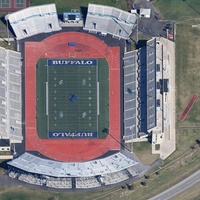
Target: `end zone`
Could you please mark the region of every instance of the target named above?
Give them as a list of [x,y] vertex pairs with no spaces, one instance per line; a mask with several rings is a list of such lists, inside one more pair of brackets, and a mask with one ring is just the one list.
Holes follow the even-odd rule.
[[97,132],[93,132],[79,131],[67,131],[65,132],[49,132],[49,138],[59,138],[61,139],[66,138],[64,139],[69,138],[97,138],[98,135]]

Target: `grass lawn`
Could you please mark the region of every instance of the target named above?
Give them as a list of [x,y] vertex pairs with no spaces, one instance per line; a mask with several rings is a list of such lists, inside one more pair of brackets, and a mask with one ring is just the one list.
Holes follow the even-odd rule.
[[129,148],[133,150],[133,151],[136,155],[144,164],[149,165],[153,163],[158,157],[158,155],[152,154],[152,147],[151,143],[147,142],[137,142],[139,143],[128,144]]
[[5,41],[0,41],[0,46],[7,49],[12,50],[14,50],[14,43],[15,42],[11,41],[9,46],[8,43]]
[[[199,68],[200,58],[199,56],[200,52],[199,44],[200,46],[200,40],[199,36],[200,30],[192,27],[190,22],[186,22],[177,25],[176,48],[176,72],[177,80],[176,78],[177,100],[177,118],[179,117],[187,105],[191,98],[195,93],[199,94],[200,74]],[[200,107],[200,101],[198,98],[197,100],[186,118],[183,122],[178,121],[177,126],[198,126],[200,121],[200,115],[199,117]]]
[[57,8],[57,12],[60,14],[67,11],[67,12],[72,10],[70,9],[79,9],[82,7],[88,7],[88,4],[91,3],[105,5],[116,7],[121,9],[126,10],[126,1],[122,0],[103,0],[99,1],[95,0],[76,0],[72,1],[68,0],[31,0],[31,4],[32,6],[37,5],[47,4],[51,3],[55,3]]
[[[49,123],[48,127],[49,131],[79,131],[97,131],[97,86],[96,67],[94,66],[89,67],[75,66],[71,66],[66,67],[60,66],[48,66],[47,69],[49,75],[48,78],[48,89],[49,97],[48,95],[49,107],[49,114],[48,119]],[[73,102],[69,102],[73,95],[76,95],[73,97],[78,99]]]
[[[94,199],[97,197],[101,197],[104,192],[105,194],[105,191],[87,192],[66,192],[68,193],[60,192],[61,193],[48,191],[33,189],[22,187],[18,187],[16,188],[7,188],[0,191],[0,199],[3,200],[9,200],[7,199],[14,200],[37,200],[35,199],[44,200],[88,200]],[[114,191],[114,189],[113,189],[109,191]]]
[[164,19],[176,21],[177,20],[185,20],[189,19],[198,18],[200,17],[200,1],[198,0],[159,0],[155,0],[154,3],[154,4],[161,15]]

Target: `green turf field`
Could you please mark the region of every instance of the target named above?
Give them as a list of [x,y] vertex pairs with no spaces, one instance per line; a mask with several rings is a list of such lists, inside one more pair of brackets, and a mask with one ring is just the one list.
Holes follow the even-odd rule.
[[105,5],[111,6],[122,9],[126,10],[126,1],[118,0],[103,0],[99,1],[95,0],[60,0],[30,0],[31,6],[47,4],[51,3],[55,3],[56,4],[57,12],[61,14],[61,13],[66,12],[72,11],[70,10],[73,9],[77,9],[81,10],[81,8],[88,7],[88,4],[91,3]]
[[[109,127],[109,115],[108,104],[109,100],[108,81],[108,67],[106,59],[98,59],[97,66],[79,66],[67,65],[57,66],[59,65],[48,66],[47,59],[40,59],[37,64],[36,71],[37,119],[37,131],[40,138],[48,138],[50,134],[70,133],[85,132],[89,133],[93,132],[93,136],[97,131],[97,138],[104,138],[107,136],[106,131]],[[73,95],[78,96],[74,102],[69,101]]]

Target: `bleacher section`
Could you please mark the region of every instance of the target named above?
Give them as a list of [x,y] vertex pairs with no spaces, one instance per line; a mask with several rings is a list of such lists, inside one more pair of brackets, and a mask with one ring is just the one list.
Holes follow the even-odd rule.
[[147,71],[146,47],[145,47],[138,49],[138,95],[139,93],[138,98],[139,105],[138,109],[139,117],[139,123],[138,125],[140,134],[141,133],[147,133],[147,86],[146,82],[147,78]]
[[18,176],[18,180],[20,180],[24,182],[36,185],[43,185],[43,183],[42,179],[36,177],[30,174],[21,174]]
[[137,171],[137,167],[141,165],[136,161],[119,152],[105,158],[84,162],[75,162],[73,163],[61,162],[40,158],[31,154],[26,152],[17,158],[13,160],[8,162],[9,170],[9,176],[13,178],[17,178],[22,181],[33,184],[41,185],[45,185],[48,187],[64,189],[67,188],[92,188],[99,187],[102,185],[109,185],[121,182],[130,178],[138,175]]
[[138,174],[137,170],[133,167],[128,167],[130,168],[127,168],[128,173],[133,177],[137,175]]
[[96,33],[101,32],[110,34],[114,37],[118,38],[129,39],[129,37],[131,33],[137,19],[137,15],[129,13],[125,11],[113,7],[105,6],[101,5],[89,4],[88,9],[88,11],[84,28],[84,30],[88,30],[88,31]]
[[45,33],[62,30],[60,26],[59,26],[57,13],[55,4],[47,4],[45,5],[29,7],[13,13],[7,14],[5,17],[6,20],[9,20],[11,26],[16,36],[17,40],[23,39],[40,33]]
[[35,173],[48,176],[63,177],[87,177],[96,176],[100,174],[102,175],[104,174],[117,172],[119,171],[138,164],[139,163],[129,158],[121,153],[117,153],[111,156],[102,159],[92,160],[94,161],[82,162],[66,163],[45,159],[43,159],[26,152],[19,157],[13,160],[8,162],[8,165],[12,166],[30,173]]
[[129,175],[127,171],[128,170],[121,170],[123,171],[108,174],[103,176],[102,179],[105,184],[105,185],[109,185],[118,183],[126,180],[129,179]]
[[51,178],[53,177],[46,179],[46,185],[47,187],[58,188],[62,189],[67,188],[72,188],[72,179],[70,178]]
[[22,67],[21,58],[21,53],[9,50],[7,50],[4,48],[0,47],[0,95],[1,93],[0,100],[0,138],[7,139],[15,140],[15,142],[21,142],[23,138],[22,133],[22,105],[21,82],[21,65]]
[[124,138],[125,142],[129,142],[133,139],[136,139],[142,136],[146,137],[148,131],[149,131],[156,126],[156,91],[156,38],[147,41],[147,46],[140,49],[124,53]]
[[76,188],[91,188],[100,187],[101,185],[101,184],[97,179],[96,177],[79,177],[77,178],[76,179]]
[[156,126],[156,38],[155,38],[153,39],[152,39],[147,42],[147,130],[148,130]]
[[125,140],[129,140],[137,137],[137,111],[137,50],[133,51],[127,52],[124,55],[124,138]]

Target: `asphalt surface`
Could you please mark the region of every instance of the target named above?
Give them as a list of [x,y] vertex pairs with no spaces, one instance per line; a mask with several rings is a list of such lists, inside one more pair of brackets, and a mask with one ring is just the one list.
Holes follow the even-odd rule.
[[175,196],[188,188],[192,186],[198,182],[200,181],[200,170],[199,170],[187,178],[175,185],[161,193],[149,199],[150,200],[167,200]]
[[[139,10],[141,8],[146,8],[151,9],[151,17],[149,18],[139,18],[138,29],[138,33],[144,35],[148,37],[163,37],[167,38],[167,30],[165,29],[168,29],[168,33],[174,34],[174,22],[170,21],[162,20],[158,12],[157,13],[151,1],[143,0],[139,0],[133,5],[135,5],[135,9]],[[133,31],[132,36],[136,36],[137,32],[137,31],[136,27]]]

